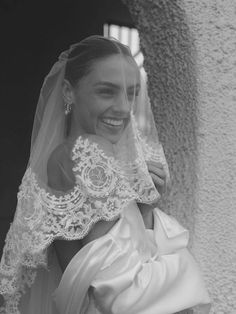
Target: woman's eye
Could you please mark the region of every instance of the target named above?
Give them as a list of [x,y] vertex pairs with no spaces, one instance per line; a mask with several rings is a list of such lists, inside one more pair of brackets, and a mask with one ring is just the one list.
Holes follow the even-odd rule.
[[116,93],[112,90],[110,89],[101,89],[103,90],[99,90],[98,93],[102,95],[108,96],[112,96]]
[[127,95],[129,100],[133,100],[134,98],[138,97],[139,93],[139,91],[135,91],[135,92],[130,93],[132,92],[127,93],[129,94]]

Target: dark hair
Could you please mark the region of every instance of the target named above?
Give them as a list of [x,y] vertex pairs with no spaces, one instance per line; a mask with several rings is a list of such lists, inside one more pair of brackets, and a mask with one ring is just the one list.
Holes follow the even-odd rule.
[[81,78],[85,76],[89,71],[93,63],[98,60],[116,54],[121,54],[125,56],[132,57],[129,47],[122,44],[118,41],[114,39],[96,35],[86,38],[74,46],[69,54],[68,59],[66,66],[65,73],[65,78],[70,82],[72,86],[75,86]]

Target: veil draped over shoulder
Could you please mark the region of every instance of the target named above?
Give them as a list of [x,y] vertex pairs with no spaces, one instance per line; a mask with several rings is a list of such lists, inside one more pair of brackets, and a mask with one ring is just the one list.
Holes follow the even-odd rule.
[[[66,141],[73,113],[65,114],[62,86],[65,77],[66,65],[78,58],[83,59],[83,55],[74,53],[83,45],[88,45],[88,39],[71,46],[69,50],[62,53],[43,82],[37,106],[33,128],[30,157],[28,165],[18,192],[18,201],[14,220],[7,235],[0,267],[0,293],[4,296],[5,304],[2,313],[17,314],[22,303],[26,302],[22,296],[26,296],[30,287],[42,284],[45,290],[54,290],[61,275],[60,270],[55,268],[51,271],[51,260],[55,257],[51,251],[53,241],[57,239],[75,240],[84,238],[96,222],[100,220],[110,221],[118,218],[127,204],[132,200],[143,203],[153,203],[159,198],[159,194],[154,185],[148,170],[146,162],[150,160],[161,162],[168,176],[168,168],[162,147],[159,142],[151,110],[145,82],[142,82],[140,92],[129,100],[129,95],[125,95],[127,102],[131,102],[132,107],[130,115],[130,120],[121,137],[117,143],[109,143],[91,134],[80,135],[74,138],[68,156],[72,162],[75,181],[73,186],[68,190],[62,191],[49,185],[47,169],[49,159],[54,150]],[[147,119],[145,127],[141,126],[139,122],[139,115],[142,107],[146,107]],[[109,39],[117,50],[117,54],[122,54],[115,40]],[[93,36],[93,41],[102,41],[109,40],[98,36]],[[57,165],[63,170],[63,163]],[[109,154],[104,148],[104,144],[108,148]],[[36,303],[34,313],[38,313]],[[46,273],[45,277],[41,276],[42,271]]]

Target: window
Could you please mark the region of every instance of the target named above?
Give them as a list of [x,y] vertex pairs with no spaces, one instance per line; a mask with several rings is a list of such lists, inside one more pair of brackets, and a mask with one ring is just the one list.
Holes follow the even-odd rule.
[[140,49],[139,35],[137,29],[124,26],[121,26],[113,24],[104,24],[104,36],[107,37],[112,37],[118,40],[122,43],[129,46],[132,54],[140,69],[142,74],[145,75],[144,73],[145,73],[143,66],[143,62],[144,58],[142,53]]
[[[145,84],[147,80],[147,76],[145,71],[143,67],[143,62],[144,58],[142,53],[140,49],[140,44],[139,35],[137,29],[119,25],[106,23],[104,26],[104,37],[112,37],[118,40],[122,43],[129,46],[132,54],[134,58],[140,69],[141,75]],[[148,120],[148,108],[144,106],[137,108],[136,114],[136,118],[139,126],[144,132],[149,132],[150,127],[147,122]]]

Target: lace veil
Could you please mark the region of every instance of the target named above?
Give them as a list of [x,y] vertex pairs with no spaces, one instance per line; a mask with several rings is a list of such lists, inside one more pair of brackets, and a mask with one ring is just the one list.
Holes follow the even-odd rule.
[[[48,267],[48,256],[51,245],[55,239],[63,239],[70,240],[81,239],[86,236],[93,224],[100,220],[114,220],[120,216],[124,207],[131,201],[150,203],[156,202],[159,197],[158,193],[149,174],[146,162],[150,160],[161,162],[168,176],[168,168],[162,148],[159,142],[150,106],[145,80],[141,78],[141,83],[134,82],[131,89],[129,89],[125,66],[121,61],[120,75],[122,79],[122,92],[115,87],[108,84],[99,92],[107,102],[121,94],[123,103],[131,109],[128,117],[111,118],[105,113],[105,123],[112,124],[107,128],[120,128],[119,124],[124,124],[122,133],[117,141],[112,142],[88,128],[83,132],[72,132],[82,123],[87,123],[77,116],[72,103],[70,112],[65,115],[66,103],[63,85],[70,73],[70,83],[75,86],[78,79],[93,73],[93,66],[97,60],[105,60],[111,56],[116,56],[118,60],[125,58],[138,72],[138,68],[128,48],[114,39],[109,39],[99,36],[92,36],[70,47],[70,49],[62,53],[43,82],[35,115],[32,136],[30,157],[28,165],[19,190],[17,207],[14,219],[7,235],[0,267],[0,293],[4,296],[5,306],[1,309],[7,313],[19,313],[19,304],[22,296],[34,283],[35,278],[39,269]],[[53,180],[62,184],[50,184],[48,164],[53,160]],[[145,126],[141,123],[145,112]],[[93,65],[88,68],[87,64]]]

